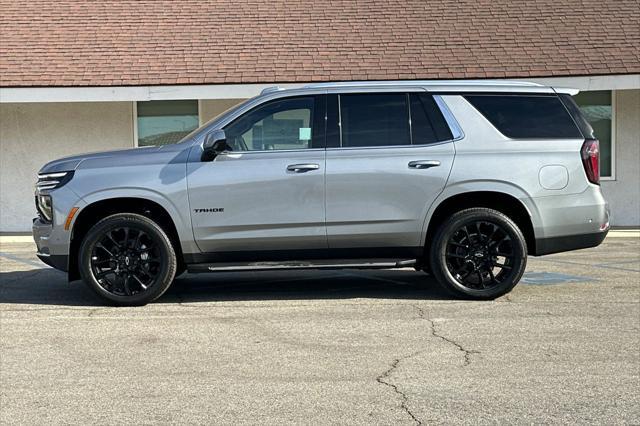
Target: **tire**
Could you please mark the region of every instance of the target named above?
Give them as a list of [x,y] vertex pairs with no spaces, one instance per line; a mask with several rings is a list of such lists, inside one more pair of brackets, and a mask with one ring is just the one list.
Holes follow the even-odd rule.
[[509,217],[498,211],[487,208],[470,208],[455,213],[440,226],[435,235],[429,254],[431,271],[439,283],[447,290],[456,296],[467,299],[490,300],[501,296],[511,291],[521,278],[526,268],[527,254],[526,241],[521,231]]
[[101,220],[88,231],[81,244],[79,252],[79,266],[80,274],[84,282],[101,297],[112,305],[123,306],[140,306],[151,302],[159,297],[168,289],[174,278],[177,270],[177,262],[175,250],[169,238],[160,226],[150,219],[142,215],[130,213],[119,213],[107,217]]

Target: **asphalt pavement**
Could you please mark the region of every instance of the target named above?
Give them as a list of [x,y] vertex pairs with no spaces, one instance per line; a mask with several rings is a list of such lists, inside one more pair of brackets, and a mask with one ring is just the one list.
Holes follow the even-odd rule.
[[31,243],[3,243],[0,248],[0,423],[5,424],[309,424],[500,424],[525,423],[640,424],[640,238],[609,238],[598,248],[530,259],[525,279],[507,296],[491,302],[459,301],[442,292],[432,278],[409,269],[368,271],[309,271],[184,275],[158,302],[141,308],[106,308],[82,282],[67,283],[65,275],[38,262]]

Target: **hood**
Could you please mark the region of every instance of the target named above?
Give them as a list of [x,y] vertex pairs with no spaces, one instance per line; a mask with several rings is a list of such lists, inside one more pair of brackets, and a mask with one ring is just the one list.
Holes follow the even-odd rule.
[[125,158],[129,159],[147,155],[157,152],[165,147],[149,146],[151,147],[145,147],[120,150],[107,151],[90,153],[65,157],[52,161],[46,164],[40,169],[39,174],[75,170],[79,167],[81,163],[87,160],[102,159],[108,159],[113,158],[113,162],[117,162]]

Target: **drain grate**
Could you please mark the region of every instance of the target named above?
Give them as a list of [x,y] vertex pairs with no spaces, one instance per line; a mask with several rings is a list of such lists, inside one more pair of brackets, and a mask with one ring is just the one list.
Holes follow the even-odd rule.
[[570,283],[575,283],[597,281],[595,278],[548,272],[528,272],[524,274],[520,284],[535,285],[552,285]]

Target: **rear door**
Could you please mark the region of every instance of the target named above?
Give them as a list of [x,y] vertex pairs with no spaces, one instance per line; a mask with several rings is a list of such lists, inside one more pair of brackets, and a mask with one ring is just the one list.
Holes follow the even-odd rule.
[[359,248],[353,252],[366,256],[411,256],[420,251],[422,227],[428,208],[445,186],[454,160],[453,136],[433,96],[425,92],[407,93],[349,93],[329,95],[327,102],[328,112],[326,174],[326,219],[329,248],[334,250]]

